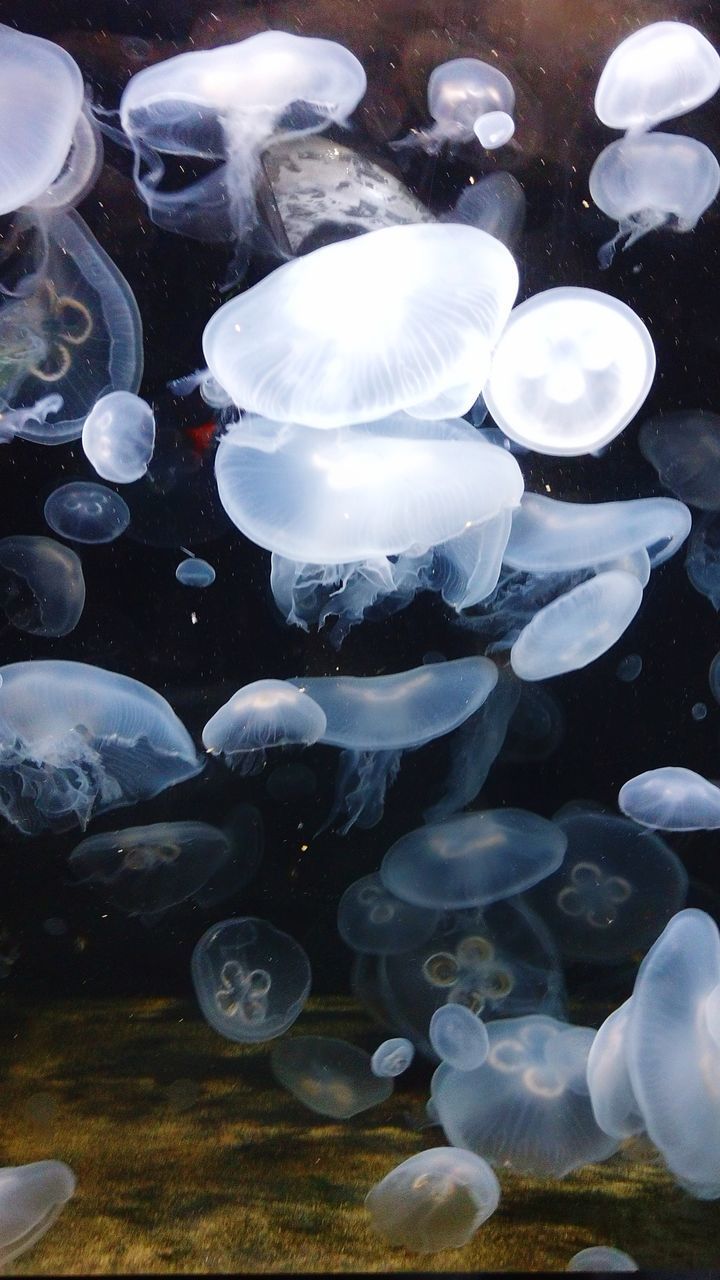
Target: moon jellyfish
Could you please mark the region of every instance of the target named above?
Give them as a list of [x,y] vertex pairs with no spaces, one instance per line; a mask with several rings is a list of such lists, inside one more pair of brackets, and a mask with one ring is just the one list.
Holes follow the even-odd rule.
[[239,407],[274,420],[327,429],[380,419],[404,408],[422,419],[460,416],[471,408],[484,386],[493,349],[505,325],[517,291],[519,274],[512,256],[498,240],[471,227],[449,224],[388,227],[318,249],[277,269],[259,283],[223,305],[207,322],[202,346],[211,373]]
[[384,887],[398,897],[417,906],[451,909],[479,906],[522,892],[557,870],[566,854],[567,838],[561,827],[526,810],[505,808],[463,814],[441,823],[424,826],[403,836],[392,845],[383,859],[380,874]]
[[632,998],[610,1014],[598,1031],[589,1052],[587,1067],[588,1088],[596,1121],[604,1132],[617,1139],[624,1139],[643,1132],[644,1124],[632,1086],[626,1050],[627,1042],[627,1030],[632,1009]]
[[500,1198],[500,1186],[494,1173],[485,1161],[469,1152],[444,1146],[423,1151],[402,1162],[370,1190],[365,1202],[373,1230],[392,1245],[421,1253],[430,1253],[463,1247],[470,1241],[480,1226],[496,1211]]
[[303,948],[291,937],[263,920],[248,917],[225,920],[206,931],[194,948],[191,965],[194,987],[202,1013],[212,1028],[227,1039],[243,1043],[260,1043],[282,1035],[297,1019],[309,995],[311,980],[310,964]]
[[565,1270],[569,1272],[633,1272],[638,1270],[638,1266],[629,1255],[618,1249],[606,1246],[597,1246],[584,1249],[572,1256]]
[[655,350],[648,330],[636,313],[616,298],[593,289],[565,286],[538,293],[514,309],[495,351],[489,377],[483,392],[491,417],[509,438],[537,452],[558,456],[577,456],[597,450],[615,438],[638,412],[648,393],[655,373]]
[[524,680],[540,680],[579,669],[594,661],[614,645],[630,624],[642,602],[642,588],[634,574],[618,571],[601,573],[554,600],[539,612],[522,631],[512,646],[511,661],[514,673]]
[[699,219],[716,197],[720,188],[720,166],[709,148],[693,138],[661,133],[630,135],[612,143],[601,152],[594,164],[589,177],[590,196],[599,209],[618,224],[617,234],[599,250],[598,259],[601,268],[609,267],[618,245],[624,240],[623,250],[627,249],[650,231],[661,228],[683,233],[693,230]]
[[449,1003],[440,1006],[431,1017],[428,1034],[431,1046],[439,1058],[450,1067],[459,1071],[471,1071],[482,1065],[489,1053],[489,1039],[484,1023],[471,1009],[464,1005]]
[[375,1076],[372,1071],[370,1054],[344,1040],[321,1036],[300,1036],[286,1039],[273,1048],[270,1059],[271,1069],[277,1081],[313,1112],[336,1119],[347,1119],[382,1103],[391,1096],[393,1089],[392,1078]]
[[408,1039],[397,1037],[385,1041],[376,1049],[371,1058],[371,1069],[373,1074],[381,1078],[395,1078],[404,1073],[412,1063],[415,1052],[413,1044]]
[[[591,1031],[542,1016],[531,1016],[488,1023],[489,1053],[483,1065],[473,1071],[442,1070],[432,1093],[438,1115],[449,1142],[482,1156],[492,1164],[531,1176],[561,1178],[576,1168],[608,1158],[617,1148],[617,1142],[602,1132],[594,1119],[585,1076]],[[557,1052],[563,1039],[563,1053]]]
[[707,830],[720,828],[720,788],[689,769],[675,766],[667,766],[645,772],[631,779],[621,787],[618,797],[618,805],[622,812],[634,821],[648,827],[669,831]]
[[433,934],[440,918],[440,912],[431,908],[414,906],[398,898],[385,887],[377,872],[357,880],[345,890],[338,906],[337,922],[339,935],[347,945],[358,952],[378,955],[391,954],[413,949]]
[[0,812],[25,834],[36,834],[48,828],[62,831],[78,825],[84,828],[93,816],[149,798],[197,774],[202,768],[189,735],[164,698],[139,681],[83,663],[38,659],[0,667]]
[[255,772],[264,764],[266,749],[293,744],[305,746],[322,739],[327,725],[325,713],[313,699],[290,682],[275,680],[261,680],[242,687],[212,716],[203,729],[202,740],[206,750],[213,755],[221,754],[232,767],[239,766],[242,773]]
[[178,582],[185,586],[197,588],[206,588],[214,583],[216,576],[214,568],[204,559],[193,557],[184,560],[176,568],[175,576]]
[[76,1177],[67,1164],[54,1160],[44,1160],[26,1165],[0,1168],[0,1263],[4,1268],[23,1253],[32,1248],[53,1224],[76,1190]]
[[80,559],[73,551],[52,539],[39,536],[14,535],[0,540],[0,605],[8,621],[19,631],[46,637],[65,636],[72,632],[80,619],[85,603],[85,584]]
[[497,682],[497,667],[484,657],[470,657],[421,667],[394,675],[371,677],[302,677],[291,682],[316,702],[325,714],[328,722],[319,741],[342,748],[334,805],[326,826],[344,811],[348,818],[340,829],[344,835],[356,823],[365,828],[374,826],[382,819],[386,789],[397,775],[403,750],[420,747],[457,727],[484,703]]
[[691,711],[692,717],[696,722],[700,722],[706,718],[708,713],[706,704],[702,702],[698,702],[693,705]]
[[121,536],[130,523],[130,513],[127,505],[121,497],[103,485],[87,482],[78,481],[66,484],[55,490],[46,501],[44,509],[45,519],[52,530],[60,535],[74,541],[90,544],[110,542]]
[[624,39],[612,53],[602,72],[595,95],[595,110],[599,119],[610,128],[634,131],[649,129],[662,122],[687,113],[711,98],[720,86],[720,58],[710,42],[695,28],[677,21],[662,21],[645,26]]
[[622,682],[627,684],[632,683],[638,678],[642,671],[643,663],[641,656],[638,654],[629,654],[622,658],[618,664],[616,671],[617,678]]
[[520,238],[524,226],[526,203],[524,192],[518,181],[509,173],[495,173],[486,175],[463,189],[450,212],[442,215],[441,221],[465,224],[484,231],[498,239],[512,251]]
[[639,445],[644,456],[656,470],[661,484],[690,506],[709,511],[720,510],[720,415],[699,410],[675,412],[652,418],[643,423],[638,435]]
[[98,476],[116,483],[131,483],[145,474],[153,453],[155,438],[155,418],[151,407],[137,395],[127,391],[115,391],[99,399],[85,421],[82,431],[82,447]]
[[606,964],[618,964],[647,949],[673,914],[684,905],[689,880],[681,862],[660,837],[623,818],[582,809],[556,819],[568,840],[563,866],[534,890],[531,901],[550,927],[559,948],[568,958]]
[[394,146],[401,147],[410,143],[419,143],[431,154],[437,153],[445,144],[455,145],[470,142],[475,135],[474,126],[479,119],[490,114],[502,113],[511,116],[515,106],[515,93],[510,81],[497,67],[475,58],[457,58],[444,63],[434,68],[428,80],[427,98],[429,113],[435,123],[429,131],[413,133]]
[[489,150],[497,149],[507,144],[513,137],[515,130],[515,123],[511,115],[504,111],[493,111],[479,117],[474,123],[474,133],[483,147]]

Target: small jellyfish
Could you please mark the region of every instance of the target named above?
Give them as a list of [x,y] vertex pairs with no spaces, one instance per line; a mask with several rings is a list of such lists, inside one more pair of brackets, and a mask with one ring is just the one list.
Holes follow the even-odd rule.
[[177,566],[175,574],[177,581],[185,586],[200,588],[206,588],[214,583],[216,576],[214,568],[204,559],[193,557],[184,560]]
[[692,707],[691,712],[692,717],[697,723],[703,720],[707,717],[708,709],[704,702],[696,702]]
[[616,671],[617,678],[624,683],[632,683],[640,676],[643,666],[643,660],[639,654],[628,654],[623,657],[618,664]]
[[466,1006],[455,1003],[448,1003],[437,1009],[431,1019],[428,1033],[431,1046],[439,1058],[450,1067],[461,1072],[476,1070],[488,1057],[489,1043],[487,1031],[481,1019]]
[[120,484],[130,483],[144,476],[153,454],[155,439],[155,417],[152,409],[142,398],[128,391],[114,391],[107,395],[101,396],[86,419],[82,431],[82,448],[97,474],[104,479]]
[[430,1253],[461,1247],[469,1242],[483,1223],[495,1212],[500,1200],[500,1188],[497,1178],[485,1160],[466,1151],[443,1146],[420,1152],[401,1163],[372,1188],[365,1201],[373,1230],[394,1246],[421,1253]]
[[0,540],[0,606],[13,627],[26,633],[48,637],[65,636],[74,630],[81,616],[85,602],[85,582],[79,557],[70,549],[52,539],[39,536],[14,535]]
[[446,62],[434,68],[428,80],[427,98],[429,113],[435,123],[429,131],[414,132],[394,146],[403,147],[409,144],[419,144],[432,155],[446,145],[455,145],[470,142],[475,135],[475,122],[489,114],[512,115],[515,105],[515,93],[511,82],[497,67],[475,58],[458,58]]
[[202,740],[206,750],[213,755],[221,754],[232,767],[240,767],[241,772],[255,772],[264,765],[266,749],[288,745],[306,746],[323,738],[327,725],[326,714],[313,698],[290,682],[275,680],[261,680],[242,687],[212,716],[203,729]]
[[526,202],[524,192],[517,179],[507,173],[494,173],[486,175],[463,189],[450,212],[442,215],[441,221],[462,223],[484,231],[498,239],[512,251],[520,238],[524,225]]
[[302,947],[291,937],[263,920],[249,917],[225,920],[206,931],[194,948],[191,965],[193,982],[202,1013],[212,1028],[226,1038],[242,1043],[255,1043],[267,1041],[283,1034],[299,1016],[310,991],[311,973],[308,959]]
[[53,491],[45,504],[44,513],[47,523],[54,532],[71,540],[89,544],[110,542],[121,536],[130,523],[130,513],[127,505],[121,497],[105,486],[89,482],[75,481],[64,485]]
[[674,412],[651,418],[642,424],[638,436],[639,445],[644,456],[656,470],[661,484],[689,506],[712,511],[720,510],[720,415],[699,410]]
[[26,1165],[0,1168],[0,1263],[4,1268],[23,1253],[32,1248],[52,1225],[75,1192],[76,1180],[74,1173],[65,1163],[54,1160],[46,1160]]
[[411,1041],[401,1036],[384,1041],[374,1052],[371,1059],[371,1071],[380,1078],[396,1078],[407,1070],[413,1061],[415,1050]]
[[633,1272],[638,1270],[638,1265],[629,1255],[618,1249],[606,1246],[595,1246],[581,1250],[571,1258],[566,1268],[567,1272]]
[[480,116],[474,123],[473,129],[475,134],[482,146],[488,150],[495,150],[507,144],[513,137],[515,130],[515,123],[511,115],[504,111],[493,111]]
[[539,611],[521,632],[511,649],[511,663],[515,674],[525,681],[540,680],[580,669],[594,661],[614,645],[633,620],[642,602],[643,590],[635,575],[622,571],[609,571],[601,573],[554,600]]
[[357,952],[376,955],[394,954],[415,948],[433,934],[440,918],[440,911],[431,908],[414,906],[398,898],[385,887],[377,872],[357,880],[345,890],[338,906],[337,924],[340,936],[347,945]]
[[284,1040],[273,1048],[270,1059],[271,1069],[277,1081],[313,1112],[336,1119],[347,1119],[387,1100],[393,1092],[392,1078],[376,1076],[372,1071],[370,1054],[344,1040],[322,1036],[295,1036]]
[[641,825],[668,831],[712,830],[720,828],[720,788],[693,771],[682,767],[667,766],[647,771],[631,779],[621,787],[618,797],[618,806],[625,815]]
[[720,86],[720,58],[710,42],[695,28],[677,21],[663,21],[646,25],[625,38],[613,51],[601,74],[595,96],[595,110],[599,119],[610,128],[632,131],[647,130],[662,122],[687,113],[711,98]]

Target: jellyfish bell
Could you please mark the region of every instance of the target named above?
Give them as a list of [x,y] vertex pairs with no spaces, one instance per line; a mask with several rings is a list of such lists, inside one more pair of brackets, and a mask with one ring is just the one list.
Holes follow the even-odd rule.
[[181,562],[177,567],[175,573],[176,579],[181,585],[203,589],[209,587],[214,583],[216,576],[213,566],[203,559],[196,557],[190,557]]
[[484,231],[502,241],[512,252],[521,236],[525,220],[526,203],[524,191],[517,179],[508,173],[492,173],[465,187],[460,194],[451,210],[442,216],[441,221],[463,223]]
[[613,1247],[605,1246],[594,1246],[578,1251],[570,1260],[566,1268],[567,1272],[590,1272],[594,1273],[633,1272],[638,1270],[638,1264],[626,1253]]
[[117,391],[101,397],[96,402],[84,423],[82,431],[82,448],[97,474],[104,479],[120,484],[131,483],[145,474],[153,453],[155,438],[155,418],[151,407],[137,395],[127,391]]
[[667,831],[713,830],[720,828],[720,788],[693,771],[679,766],[666,766],[644,772],[629,780],[621,787],[618,797],[618,806],[625,815],[641,825]]
[[413,1061],[415,1050],[412,1042],[402,1037],[394,1037],[383,1042],[374,1052],[371,1059],[371,1069],[373,1074],[381,1078],[395,1078],[406,1071]]
[[621,1140],[643,1132],[644,1124],[632,1086],[627,1057],[627,1033],[632,1007],[632,998],[612,1013],[601,1025],[590,1048],[587,1064],[587,1082],[594,1114],[601,1129],[611,1136]]
[[52,539],[39,536],[14,535],[0,540],[0,606],[13,627],[29,634],[50,637],[64,636],[73,631],[79,620],[85,604],[85,582],[79,557],[70,549]]
[[44,513],[46,521],[54,532],[73,541],[90,544],[110,542],[121,536],[130,523],[130,512],[124,500],[117,494],[103,485],[80,481],[64,484],[53,491],[45,502]]
[[511,115],[504,111],[492,111],[482,115],[474,122],[473,129],[475,134],[482,146],[488,150],[495,150],[507,144],[515,134],[515,123]]
[[54,1160],[44,1160],[30,1164],[0,1168],[0,1262],[4,1268],[23,1253],[32,1248],[53,1224],[76,1190],[76,1176],[67,1164]]
[[500,1186],[494,1173],[485,1161],[469,1152],[447,1147],[438,1147],[420,1152],[401,1163],[372,1188],[365,1201],[373,1230],[391,1244],[421,1253],[430,1253],[461,1247],[469,1243],[479,1228],[496,1211],[500,1198]]
[[682,501],[701,510],[715,511],[720,509],[720,485],[717,480],[720,467],[720,415],[699,410],[691,411],[683,410],[650,418],[641,425],[638,438],[641,451],[657,472],[660,483]]
[[432,935],[439,921],[440,911],[430,908],[420,907],[408,903],[387,890],[376,872],[354,882],[345,890],[338,906],[337,922],[339,935],[347,945],[359,953],[377,955],[392,954],[412,949]]
[[277,1081],[310,1110],[335,1119],[348,1119],[387,1100],[393,1092],[392,1077],[373,1074],[370,1055],[360,1048],[341,1039],[323,1036],[296,1036],[283,1040],[273,1048],[270,1060],[271,1069]]
[[431,1019],[428,1034],[431,1046],[442,1062],[459,1071],[476,1070],[485,1060],[489,1050],[489,1041],[485,1026],[481,1019],[466,1006],[460,1004],[446,1003],[436,1010]]
[[396,149],[419,144],[432,155],[444,146],[467,143],[473,139],[475,122],[481,117],[492,113],[512,115],[515,105],[515,93],[509,78],[495,66],[476,58],[458,58],[446,62],[434,68],[428,80],[427,97],[429,113],[435,124],[428,130],[415,132],[393,145]]
[[523,629],[511,648],[511,662],[514,673],[524,680],[540,680],[579,669],[594,661],[614,645],[633,620],[642,602],[643,590],[636,576],[624,571],[614,570],[600,573],[563,594],[541,609]]
[[711,98],[720,86],[720,58],[711,44],[696,28],[678,21],[663,21],[644,26],[624,39],[613,51],[601,74],[595,96],[595,110],[599,119],[609,127],[629,131],[647,130],[662,122],[687,113]]
[[322,739],[327,727],[326,714],[313,699],[290,682],[275,680],[261,680],[242,687],[210,719],[204,727],[202,737],[204,748],[212,755],[220,754],[233,766],[239,765],[242,772],[253,772],[263,765],[267,749],[294,744],[304,746]]

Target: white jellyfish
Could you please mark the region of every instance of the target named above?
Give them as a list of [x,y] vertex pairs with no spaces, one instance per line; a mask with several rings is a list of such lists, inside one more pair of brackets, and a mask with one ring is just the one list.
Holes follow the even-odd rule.
[[116,483],[131,483],[145,474],[153,453],[155,438],[155,418],[151,407],[137,395],[126,391],[116,391],[99,398],[86,419],[82,431],[82,447],[97,474],[103,478]]
[[633,620],[642,602],[642,586],[634,574],[618,570],[601,573],[560,596],[538,612],[521,632],[511,648],[511,661],[514,673],[524,680],[540,680],[579,669],[594,661],[614,645]]
[[46,501],[44,508],[45,519],[54,532],[71,540],[89,544],[105,543],[113,541],[121,536],[130,523],[130,512],[124,500],[117,494],[103,485],[77,480],[61,486],[52,492]]
[[570,1260],[566,1268],[567,1272],[633,1272],[638,1270],[637,1263],[626,1253],[616,1248],[607,1246],[594,1246],[578,1251]]
[[623,40],[612,53],[602,72],[595,95],[595,110],[599,119],[609,127],[624,130],[646,130],[662,122],[687,113],[711,98],[720,86],[720,58],[710,42],[695,28],[678,21],[662,21],[642,27]]
[[438,152],[446,145],[455,145],[470,142],[475,135],[475,122],[490,114],[504,114],[511,117],[515,106],[515,93],[509,78],[495,66],[476,58],[458,58],[446,62],[434,68],[428,80],[427,98],[429,113],[435,123],[430,130],[411,133],[394,147],[404,147],[410,144],[419,144],[431,154]]
[[67,1164],[54,1160],[44,1160],[30,1164],[0,1169],[0,1263],[4,1269],[15,1259],[34,1246],[52,1225],[76,1190],[76,1177]]
[[469,1007],[460,1004],[446,1003],[436,1010],[430,1021],[428,1034],[431,1046],[442,1062],[459,1071],[471,1071],[482,1065],[489,1053],[489,1041],[485,1024]]
[[702,411],[688,411],[684,410],[654,417],[643,423],[638,435],[638,441],[643,454],[656,470],[661,484],[689,506],[712,511],[720,510],[720,415]]
[[440,1147],[423,1151],[402,1162],[370,1190],[365,1202],[373,1229],[392,1245],[423,1254],[459,1248],[471,1240],[481,1225],[495,1212],[500,1200],[500,1188],[497,1178],[485,1160],[471,1153],[453,1148]]
[[655,352],[649,332],[637,314],[616,298],[593,289],[567,286],[538,293],[514,309],[495,351],[484,395],[491,416],[508,437],[533,450],[557,456],[576,456],[597,450],[615,438],[637,413],[649,391],[655,373]]
[[293,744],[305,746],[322,739],[327,727],[326,714],[314,700],[289,682],[277,680],[261,680],[242,687],[212,716],[203,729],[203,744],[210,755],[222,754],[226,761],[246,773],[256,771],[264,765],[266,749]]
[[587,1067],[588,1088],[596,1121],[605,1133],[620,1140],[643,1132],[644,1124],[632,1086],[626,1050],[627,1042],[627,1029],[632,1009],[632,999],[629,999],[606,1019],[598,1031],[589,1052]]
[[11,624],[19,630],[30,634],[51,637],[64,636],[73,631],[79,620],[85,604],[85,582],[79,557],[70,549],[52,539],[39,536],[14,535],[0,540],[0,606]]
[[298,1036],[285,1039],[272,1049],[270,1064],[275,1078],[305,1106],[316,1113],[338,1119],[347,1119],[387,1100],[393,1092],[392,1077],[373,1074],[370,1055],[358,1047],[340,1039],[322,1036]]
[[177,567],[175,573],[176,580],[182,585],[202,589],[209,587],[214,583],[216,576],[214,568],[206,560],[196,557],[184,559]]
[[513,137],[515,130],[515,123],[511,115],[504,111],[493,111],[479,117],[474,123],[474,132],[482,146],[488,150],[495,150],[507,144]]
[[720,789],[692,770],[677,766],[666,766],[644,772],[626,782],[619,791],[618,802],[621,811],[634,821],[645,826],[670,831],[710,830],[720,828]]
[[405,1072],[412,1063],[415,1053],[413,1043],[404,1037],[395,1037],[382,1042],[374,1052],[371,1059],[371,1071],[380,1078],[395,1078]]

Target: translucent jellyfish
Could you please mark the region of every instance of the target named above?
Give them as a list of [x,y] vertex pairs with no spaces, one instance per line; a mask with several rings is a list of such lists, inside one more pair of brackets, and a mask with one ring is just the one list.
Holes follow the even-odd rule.
[[324,1036],[297,1036],[284,1040],[273,1048],[270,1059],[271,1069],[277,1081],[313,1112],[337,1119],[347,1119],[380,1104],[389,1098],[394,1090],[391,1078],[375,1076],[371,1068],[371,1058],[365,1051],[343,1040]]
[[483,393],[492,418],[509,438],[535,451],[556,456],[577,456],[597,450],[615,438],[638,412],[649,391],[655,373],[655,354],[651,336],[640,318],[625,303],[600,291],[567,285],[538,293],[514,309],[495,351],[490,374]]
[[474,128],[476,120],[488,114],[504,113],[512,116],[515,105],[515,92],[509,79],[495,66],[474,58],[457,58],[444,63],[434,69],[429,77],[427,95],[429,113],[435,123],[428,132],[414,132],[396,146],[418,143],[432,155],[447,144],[454,145],[471,142],[475,135]]
[[432,935],[440,919],[440,912],[431,908],[414,906],[398,898],[386,889],[377,872],[357,880],[345,890],[338,906],[337,924],[339,933],[344,942],[355,951],[374,955],[391,954],[413,949]]
[[[594,1118],[585,1080],[586,1063],[592,1032],[543,1016],[531,1016],[487,1023],[490,1050],[484,1064],[474,1071],[442,1070],[433,1089],[433,1099],[446,1136],[452,1144],[480,1154],[492,1164],[531,1176],[561,1178],[576,1168],[608,1158],[617,1148],[617,1142],[601,1131]],[[566,1040],[562,1054],[558,1053],[560,1039]]]
[[415,905],[449,909],[479,906],[522,892],[552,873],[561,865],[567,845],[567,836],[557,825],[526,810],[505,808],[463,814],[438,824],[427,825],[403,836],[392,845],[383,859],[380,874],[384,886],[398,897]]
[[[332,124],[344,125],[365,93],[367,76],[358,60],[344,46],[328,40],[296,36],[280,31],[265,31],[240,42],[213,49],[187,52],[141,70],[126,85],[120,104],[121,125],[136,151],[135,180],[154,221],[160,226],[202,239],[223,239],[242,236],[254,223],[254,190],[262,150],[277,136],[316,132]],[[222,166],[179,192],[158,190],[164,171],[157,153],[224,161]],[[141,171],[144,160],[149,167],[144,176]]]
[[373,1229],[392,1245],[421,1253],[430,1253],[462,1247],[470,1241],[480,1226],[495,1212],[500,1200],[500,1186],[492,1170],[484,1160],[468,1152],[446,1147],[439,1147],[423,1151],[404,1161],[372,1188],[365,1201]]
[[716,513],[703,513],[694,520],[693,530],[689,541],[685,565],[688,578],[695,590],[706,596],[716,610],[720,610],[720,520]]
[[39,536],[14,535],[0,540],[0,606],[10,624],[22,632],[47,637],[64,636],[73,631],[79,620],[85,604],[85,584],[80,559],[73,551],[52,539]]
[[189,735],[164,698],[139,681],[83,663],[38,659],[0,667],[0,812],[25,834],[37,834],[45,829],[66,830],[78,824],[84,828],[93,816],[149,798],[199,773],[202,767]]
[[618,805],[622,812],[634,821],[648,827],[669,831],[707,830],[720,828],[720,788],[693,771],[682,767],[668,766],[647,771],[632,778],[621,787],[618,797]]
[[505,325],[519,285],[516,264],[507,249],[495,238],[466,225],[439,224],[389,227],[318,249],[277,269],[258,284],[228,302],[211,317],[203,335],[203,350],[211,373],[239,407],[274,420],[330,428],[380,419],[404,408],[422,419],[461,416],[473,406],[487,377],[491,353]]
[[562,953],[573,959],[612,964],[630,959],[637,951],[643,952],[655,939],[672,915],[684,905],[688,881],[683,865],[660,837],[626,819],[600,812],[581,809],[555,819],[569,840],[562,868],[534,889],[531,900],[548,924]]
[[482,146],[489,150],[497,149],[507,144],[513,136],[515,131],[515,123],[511,115],[504,111],[493,111],[479,117],[474,123],[474,132]]
[[222,754],[226,762],[246,773],[256,771],[264,765],[266,749],[294,744],[304,746],[322,739],[327,725],[325,713],[313,699],[290,682],[275,680],[261,680],[242,687],[212,716],[203,729],[202,740],[206,750],[213,755]]
[[489,1038],[484,1023],[469,1007],[460,1004],[448,1003],[437,1009],[431,1019],[428,1033],[431,1046],[442,1062],[459,1071],[471,1071],[482,1065],[489,1053]]
[[191,966],[193,982],[202,1013],[212,1028],[226,1038],[243,1043],[263,1042],[282,1035],[297,1019],[308,997],[311,983],[310,965],[304,950],[293,938],[261,919],[247,917],[226,920],[211,927],[194,947]]
[[501,754],[501,760],[515,763],[546,760],[556,751],[564,735],[564,717],[560,705],[547,688],[540,685],[520,683],[520,697],[510,722]]
[[373,1074],[381,1078],[395,1078],[404,1073],[412,1063],[415,1052],[414,1046],[407,1038],[397,1037],[385,1041],[376,1049],[371,1058],[371,1069]]
[[142,398],[128,391],[116,391],[99,398],[85,421],[82,431],[82,445],[85,453],[98,475],[115,483],[131,483],[145,474],[153,453],[155,440],[155,417],[152,409]]
[[398,674],[373,677],[302,677],[291,682],[316,702],[325,714],[328,722],[319,741],[342,748],[334,806],[326,825],[344,810],[348,818],[341,830],[344,834],[356,823],[369,828],[382,819],[386,789],[397,775],[403,751],[426,744],[456,728],[484,703],[497,682],[497,667],[485,657],[469,657],[412,669]]
[[492,173],[484,176],[474,183],[464,188],[450,212],[442,216],[442,221],[456,222],[475,227],[497,238],[512,251],[520,238],[524,226],[526,203],[524,192],[518,181],[509,173]]
[[643,660],[639,654],[629,654],[622,658],[618,664],[616,671],[617,678],[624,683],[632,683],[638,678],[642,671],[643,665]]
[[540,610],[522,631],[512,647],[511,662],[515,674],[524,680],[540,680],[579,669],[594,661],[614,645],[630,624],[642,602],[642,588],[634,574],[619,571],[601,573],[564,594]]
[[692,718],[697,722],[704,720],[707,716],[707,707],[705,703],[701,702],[696,702],[691,709]]
[[628,1027],[632,1008],[631,998],[611,1014],[604,1022],[598,1031],[589,1052],[587,1067],[588,1086],[594,1114],[599,1127],[609,1135],[621,1140],[643,1132],[644,1124],[632,1086],[626,1052]]
[[720,415],[699,410],[675,412],[652,418],[643,423],[638,438],[642,453],[656,470],[661,484],[690,506],[705,510],[715,511],[720,509]]
[[65,1163],[54,1160],[46,1160],[26,1165],[0,1168],[0,1263],[4,1268],[23,1253],[32,1248],[52,1225],[75,1192],[76,1180],[74,1173]]
[[185,586],[200,588],[206,588],[214,583],[216,576],[214,568],[204,559],[193,557],[184,560],[177,566],[175,574],[177,581]]
[[711,98],[720,86],[720,57],[706,38],[695,28],[677,21],[662,21],[645,26],[624,39],[614,50],[603,69],[595,95],[595,110],[599,119],[611,128],[634,131],[649,129],[662,122],[687,113]]
[[595,1246],[581,1250],[571,1258],[566,1268],[567,1272],[633,1272],[638,1270],[638,1265],[629,1255],[618,1249],[607,1246]]
[[596,159],[589,177],[590,195],[599,209],[618,224],[617,234],[599,250],[598,259],[601,268],[609,267],[617,247],[625,240],[623,250],[627,249],[650,231],[661,228],[683,233],[693,230],[699,219],[716,197],[720,188],[720,166],[709,148],[693,138],[661,133],[628,136],[607,146]]
[[55,490],[46,501],[44,509],[45,519],[52,530],[62,536],[74,541],[90,544],[110,542],[121,536],[130,523],[130,513],[127,505],[121,497],[105,486],[89,482],[75,481],[64,485]]

